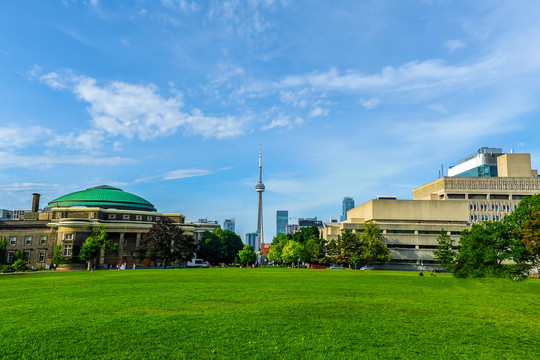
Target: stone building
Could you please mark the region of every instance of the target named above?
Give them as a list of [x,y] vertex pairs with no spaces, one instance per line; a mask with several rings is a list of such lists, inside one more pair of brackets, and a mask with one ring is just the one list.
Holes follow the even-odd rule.
[[7,238],[7,262],[11,264],[16,251],[23,249],[25,259],[29,266],[36,268],[50,266],[57,245],[61,245],[62,257],[70,259],[77,255],[81,245],[96,227],[101,224],[106,226],[109,244],[117,244],[118,252],[102,251],[98,264],[139,263],[138,248],[141,237],[160,217],[168,217],[181,227],[186,235],[193,236],[195,228],[193,224],[185,222],[185,216],[180,213],[159,213],[151,203],[141,197],[106,185],[87,189],[62,196],[48,203],[43,211],[39,211],[39,194],[33,194],[32,209],[15,220],[0,220],[0,237]]
[[327,240],[338,239],[344,229],[362,232],[365,222],[374,221],[380,226],[393,259],[383,268],[392,269],[407,269],[426,270],[439,269],[433,258],[433,252],[437,247],[437,237],[443,228],[457,244],[461,230],[469,228],[472,223],[479,223],[483,221],[498,221],[515,209],[522,197],[540,193],[540,178],[535,170],[531,170],[530,154],[511,154],[497,155],[497,166],[490,173],[498,176],[467,177],[461,176],[440,178],[414,189],[412,200],[382,199],[371,200],[348,211],[346,220],[340,223],[325,223],[320,232],[321,237]]

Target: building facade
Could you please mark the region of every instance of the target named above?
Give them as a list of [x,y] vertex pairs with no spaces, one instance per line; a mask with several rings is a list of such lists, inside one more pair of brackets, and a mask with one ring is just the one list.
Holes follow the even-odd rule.
[[250,233],[246,233],[245,236],[245,245],[250,245],[253,249],[255,252],[259,252],[261,248],[261,243],[260,236],[258,232],[254,232]]
[[276,235],[280,233],[285,234],[286,232],[286,227],[288,224],[288,210],[277,210],[276,213]]
[[106,227],[109,245],[117,244],[118,251],[103,250],[99,257],[99,264],[140,263],[138,249],[141,238],[160,217],[168,217],[182,228],[185,235],[193,236],[195,228],[193,224],[185,222],[185,217],[180,213],[159,213],[150,202],[140,197],[109,186],[100,186],[65,195],[52,201],[41,211],[37,211],[39,206],[34,193],[33,208],[15,220],[0,221],[0,237],[4,237],[8,240],[6,252],[7,263],[12,263],[16,251],[23,249],[26,263],[32,268],[50,267],[53,263],[53,255],[56,248],[60,244],[62,256],[67,260],[75,260],[82,244],[95,228],[102,224]]
[[537,175],[537,171],[531,169],[530,154],[511,154],[498,155],[496,168],[498,176],[468,176],[443,177],[414,189],[411,200],[383,199],[371,200],[348,211],[346,220],[339,224],[325,223],[320,232],[321,237],[327,240],[336,240],[341,236],[341,232],[346,229],[362,233],[365,222],[372,221],[380,226],[387,245],[393,257],[391,261],[382,267],[389,269],[408,269],[425,270],[440,269],[433,259],[433,252],[437,247],[437,238],[443,228],[457,244],[461,230],[469,228],[472,223],[500,220],[515,209],[522,197],[540,193],[540,179]]
[[235,232],[235,219],[233,218],[229,219],[225,219],[223,225],[223,230],[227,230],[233,232]]

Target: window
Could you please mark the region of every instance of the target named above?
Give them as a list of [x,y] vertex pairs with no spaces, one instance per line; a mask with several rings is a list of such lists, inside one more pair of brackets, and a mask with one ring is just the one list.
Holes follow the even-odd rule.
[[136,215],[136,220],[142,220],[142,215]]
[[116,218],[116,214],[109,214],[108,218],[111,220],[115,220]]
[[32,237],[30,236],[26,236],[25,239],[25,245],[31,245],[31,243]]
[[147,221],[152,221],[152,216],[147,216]]
[[47,237],[45,235],[41,235],[43,236],[40,236],[40,245],[45,245],[46,243]]
[[16,238],[17,237],[14,236],[10,237],[10,245],[14,246],[15,244],[16,246]]
[[64,234],[64,240],[73,240],[73,234]]
[[14,257],[14,252],[9,252],[7,256],[7,263],[9,264],[13,263]]
[[38,261],[39,263],[43,263],[45,260],[45,252],[44,250],[40,250],[38,253]]
[[71,256],[72,250],[72,245],[64,245],[63,250],[63,256],[68,257],[66,256]]
[[476,204],[475,203],[473,206],[474,210],[475,212],[477,208]]
[[24,251],[23,254],[23,258],[26,263],[29,263],[30,261],[30,252],[28,251]]
[[123,220],[130,220],[130,215],[126,214],[124,215],[123,216]]

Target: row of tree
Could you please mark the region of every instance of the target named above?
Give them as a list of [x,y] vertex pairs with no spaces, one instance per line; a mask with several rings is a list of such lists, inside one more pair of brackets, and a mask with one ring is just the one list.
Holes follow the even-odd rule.
[[296,262],[327,265],[332,264],[339,264],[357,267],[358,265],[381,264],[389,261],[391,256],[387,247],[383,242],[383,236],[381,230],[377,224],[372,222],[367,222],[362,230],[354,231],[344,230],[338,240],[325,241],[319,237],[319,232],[316,226],[303,228],[292,235],[278,234],[273,240],[267,256],[268,260],[281,264],[290,264]]
[[442,266],[459,278],[472,277],[486,277],[490,276],[516,279],[526,277],[532,267],[540,265],[540,194],[523,198],[516,209],[500,221],[487,221],[480,224],[473,224],[470,229],[466,229],[461,232],[459,241],[456,245],[444,229],[438,237],[438,248],[434,253],[435,260]]

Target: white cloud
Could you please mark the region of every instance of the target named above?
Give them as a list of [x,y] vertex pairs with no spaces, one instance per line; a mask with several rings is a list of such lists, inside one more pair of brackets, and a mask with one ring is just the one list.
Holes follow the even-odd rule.
[[34,145],[41,145],[48,137],[52,135],[52,131],[48,129],[38,126],[21,127],[19,126],[13,126],[11,127],[0,127],[0,144],[0,148],[4,148],[8,149],[13,148],[23,148]]
[[186,14],[188,14],[199,11],[200,10],[200,6],[198,5],[196,1],[180,0],[161,0],[162,4],[166,7],[173,10],[182,12]]
[[298,117],[293,121],[290,120],[290,117],[282,114],[279,114],[278,116],[273,119],[272,119],[270,123],[262,126],[261,129],[264,130],[269,130],[275,128],[286,128],[287,130],[291,130],[294,126],[295,125],[299,125],[303,123],[304,121],[302,118]]
[[329,110],[327,109],[322,109],[321,107],[317,107],[315,108],[310,110],[308,117],[314,117],[327,116],[329,112]]
[[374,108],[379,104],[379,100],[376,98],[370,98],[368,99],[360,99],[360,102],[363,107],[369,110]]
[[181,111],[183,105],[182,94],[177,92],[173,97],[165,98],[160,95],[156,86],[152,84],[144,85],[137,85],[116,81],[100,86],[95,79],[83,76],[77,76],[68,71],[64,73],[49,73],[40,77],[41,81],[55,89],[70,89],[79,100],[89,103],[87,110],[91,117],[95,132],[84,132],[78,135],[78,142],[82,145],[87,144],[101,132],[114,136],[137,137],[142,140],[147,140],[170,135],[182,128],[189,134],[201,135],[205,137],[222,138],[236,136],[243,133],[245,120],[230,116],[221,117],[204,115],[201,110],[195,109],[188,113]]
[[74,165],[97,166],[114,166],[135,163],[135,160],[130,158],[116,157],[106,157],[83,155],[66,155],[62,153],[52,153],[48,152],[40,155],[20,155],[10,152],[0,151],[0,169],[15,168],[32,168],[45,169],[57,165]]
[[445,42],[444,47],[447,48],[452,54],[455,50],[465,47],[465,45],[462,41],[455,39],[451,40],[449,40]]
[[210,170],[204,169],[181,169],[179,170],[175,170],[168,173],[164,175],[163,179],[166,180],[180,179],[185,178],[203,176],[213,174],[214,172]]

